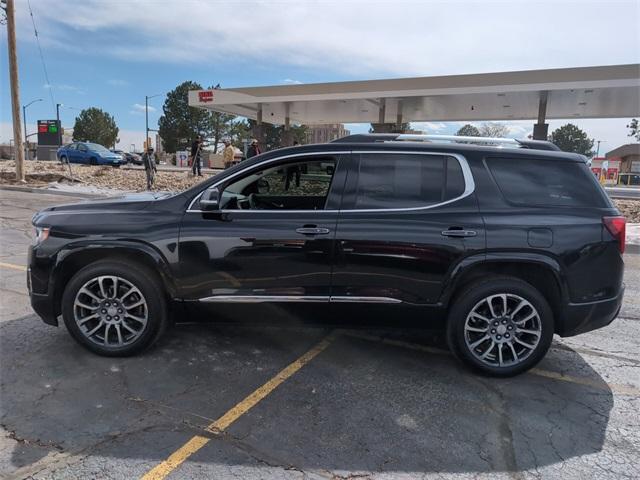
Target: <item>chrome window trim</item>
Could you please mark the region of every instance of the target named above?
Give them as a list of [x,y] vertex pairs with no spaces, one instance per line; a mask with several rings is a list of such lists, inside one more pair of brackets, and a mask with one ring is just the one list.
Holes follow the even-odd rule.
[[[364,213],[387,212],[406,212],[427,210],[443,206],[460,200],[472,194],[475,190],[475,184],[471,170],[465,157],[459,153],[388,150],[359,150],[355,151],[338,151],[320,152],[300,153],[268,159],[239,171],[207,187],[212,188],[249,170],[259,166],[285,159],[315,155],[370,154],[389,154],[445,156],[455,158],[461,167],[466,188],[460,196],[435,204],[418,207],[368,209],[314,210],[244,210],[236,209],[228,210],[224,209],[217,212],[222,213],[300,213]],[[205,211],[191,208],[204,192],[203,189],[189,204],[186,213],[208,213]]]
[[214,295],[216,296],[205,297],[198,299],[199,302],[206,303],[256,303],[279,302],[294,302],[317,303],[366,303],[389,304],[399,304],[403,301],[392,297],[360,296],[306,296],[302,295],[298,296],[280,295]]
[[[249,170],[264,165],[281,160],[290,158],[325,155],[334,155],[351,154],[351,151],[331,151],[327,152],[318,152],[300,153],[276,157],[264,160],[239,171],[219,181],[212,184],[197,195],[194,198],[190,203],[186,211],[188,213],[208,213],[201,210],[192,209],[194,203],[199,200],[204,191],[210,188],[216,187],[230,179],[245,173]],[[256,212],[257,210],[218,210],[222,213],[243,211],[248,212]],[[292,212],[285,210],[259,210],[261,212]],[[304,210],[292,210],[299,212]]]

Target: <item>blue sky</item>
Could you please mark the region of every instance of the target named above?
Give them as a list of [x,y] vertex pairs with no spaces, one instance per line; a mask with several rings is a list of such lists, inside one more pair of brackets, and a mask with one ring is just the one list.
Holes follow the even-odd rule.
[[[34,131],[36,118],[56,118],[51,98],[65,105],[61,110],[62,125],[71,127],[80,109],[96,105],[114,115],[121,130],[122,147],[141,143],[144,135],[144,96],[168,92],[183,80],[193,80],[205,86],[218,84],[227,87],[419,76],[631,63],[640,62],[640,1],[451,1],[291,1],[283,0],[270,1],[56,0],[30,0],[49,76],[45,79],[26,0],[16,0],[22,104],[38,98],[44,99],[28,108],[29,132]],[[625,126],[629,119],[575,121],[593,137],[604,141],[602,152],[628,141]],[[0,142],[12,137],[5,33],[0,50],[3,75],[0,81]],[[460,125],[432,122],[417,126],[431,133],[452,133]],[[506,122],[512,136],[521,137],[530,132],[532,122]],[[151,99],[150,123],[153,128],[161,112],[163,97]],[[362,131],[368,127],[353,125],[351,130]],[[566,122],[551,121],[551,129]]]

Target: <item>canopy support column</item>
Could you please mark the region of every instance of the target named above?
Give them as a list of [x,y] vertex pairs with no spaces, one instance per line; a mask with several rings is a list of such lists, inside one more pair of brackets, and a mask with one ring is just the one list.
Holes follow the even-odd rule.
[[397,133],[402,131],[403,117],[403,101],[400,99],[397,104],[396,128]]
[[548,94],[547,90],[540,92],[539,104],[538,119],[538,123],[534,125],[533,135],[533,139],[538,140],[547,140],[548,136],[548,128],[549,124],[545,123],[547,106]]
[[293,145],[293,133],[290,127],[290,104],[288,101],[285,105],[285,117],[284,130],[282,140],[282,147],[291,146]]
[[258,141],[259,148],[262,152],[266,151],[265,137],[264,133],[264,127],[262,119],[263,117],[263,111],[262,104],[258,104],[258,108],[256,114],[256,122],[252,125],[251,132],[252,137]]

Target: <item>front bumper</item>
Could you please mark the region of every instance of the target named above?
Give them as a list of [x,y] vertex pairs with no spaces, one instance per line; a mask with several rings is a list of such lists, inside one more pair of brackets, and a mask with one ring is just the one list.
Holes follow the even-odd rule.
[[35,294],[31,292],[30,295],[31,303],[32,307],[38,316],[40,316],[44,323],[55,326],[58,326],[58,322],[54,303],[51,297],[46,294]]
[[624,285],[617,296],[613,298],[596,302],[586,303],[570,303],[564,306],[563,311],[563,316],[558,327],[557,333],[561,336],[565,337],[577,335],[583,333],[607,326],[617,317],[622,305],[624,293]]
[[44,322],[50,325],[58,326],[56,306],[53,296],[54,289],[49,287],[49,268],[41,262],[35,261],[34,247],[30,246],[28,255],[27,284],[31,305],[36,314],[41,317]]

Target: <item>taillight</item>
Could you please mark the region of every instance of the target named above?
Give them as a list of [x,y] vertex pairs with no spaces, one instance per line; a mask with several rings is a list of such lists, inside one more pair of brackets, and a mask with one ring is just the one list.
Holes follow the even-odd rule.
[[603,224],[607,229],[618,241],[620,253],[624,253],[625,248],[626,236],[626,221],[625,217],[621,216],[613,216],[609,217],[603,217]]

